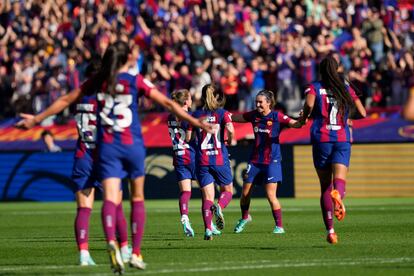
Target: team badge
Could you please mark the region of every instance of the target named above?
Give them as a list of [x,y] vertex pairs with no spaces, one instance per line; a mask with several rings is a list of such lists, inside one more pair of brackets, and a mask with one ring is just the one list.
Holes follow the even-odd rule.
[[271,121],[267,121],[267,125],[270,126],[272,126],[273,122]]

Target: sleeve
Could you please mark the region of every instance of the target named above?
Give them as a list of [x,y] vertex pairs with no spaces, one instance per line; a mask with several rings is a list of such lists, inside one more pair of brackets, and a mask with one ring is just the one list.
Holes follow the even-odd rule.
[[149,97],[152,89],[155,89],[155,85],[151,82],[143,77],[142,75],[138,74],[136,77],[136,88],[137,86],[139,96],[145,95],[143,96],[148,97]]
[[232,121],[232,113],[228,112],[229,111],[224,111],[223,120],[223,121],[225,124],[233,122]]
[[288,116],[280,112],[279,111],[277,115],[279,123],[284,125],[288,125],[289,123],[292,119]]
[[254,109],[253,111],[247,112],[242,115],[244,119],[248,122],[252,122],[254,119],[256,111]]
[[314,95],[316,96],[316,92],[313,84],[310,84],[305,90],[305,95],[309,94]]

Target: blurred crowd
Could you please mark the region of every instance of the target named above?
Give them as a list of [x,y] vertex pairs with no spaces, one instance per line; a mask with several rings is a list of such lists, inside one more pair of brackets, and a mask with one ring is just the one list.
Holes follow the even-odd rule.
[[[96,55],[102,55],[109,43],[119,39],[129,41],[136,64],[130,71],[143,74],[168,96],[174,89],[185,88],[191,91],[196,106],[199,101],[202,86],[211,82],[219,86],[227,98],[226,109],[244,111],[254,108],[254,99],[257,92],[264,88],[276,91],[279,107],[290,115],[296,115],[302,105],[304,86],[317,79],[317,64],[325,56],[333,53],[341,62],[341,69],[346,77],[354,83],[364,104],[368,107],[385,107],[402,106],[406,100],[414,70],[414,1],[327,0],[249,0],[158,0],[1,0],[0,5],[0,118],[14,117],[18,112],[40,112],[60,95],[80,86],[84,78],[84,72],[89,60]],[[155,108],[148,100],[140,103],[143,110],[151,111]]]

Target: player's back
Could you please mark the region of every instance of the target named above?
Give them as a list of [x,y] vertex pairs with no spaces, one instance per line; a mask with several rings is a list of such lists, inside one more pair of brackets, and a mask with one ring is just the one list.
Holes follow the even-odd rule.
[[188,122],[177,119],[175,115],[170,114],[167,121],[169,133],[170,137],[172,141],[173,153],[173,163],[175,166],[180,165],[187,165],[193,162],[195,155],[194,143],[186,143],[186,133],[191,130],[191,126]]
[[[141,75],[135,76],[125,72],[118,73],[114,93],[109,93],[99,92],[97,96],[98,100],[98,110],[100,119],[98,125],[98,143],[118,145],[119,146],[129,146],[137,144],[143,145],[141,129],[141,124],[138,115],[138,100],[139,96],[144,95],[148,96],[153,86],[149,81],[144,80]],[[101,89],[106,90],[105,83]]]
[[97,108],[96,93],[91,95],[82,97],[80,101],[76,104],[75,117],[76,124],[79,137],[78,137],[76,153],[75,155],[77,158],[81,158],[86,154],[94,155],[93,152],[96,148],[97,122]]
[[[349,110],[344,110],[343,115],[339,110],[337,101],[333,94],[334,92],[324,87],[322,82],[314,82],[306,89],[305,94],[309,93],[315,95],[315,104],[312,113],[313,123],[311,129],[311,138],[312,142],[350,142],[350,134],[347,122]],[[351,87],[347,87],[347,89],[353,98],[357,97],[354,91]]]
[[203,166],[216,165],[220,166],[225,164],[228,160],[228,154],[227,149],[225,145],[224,138],[225,125],[228,123],[231,123],[231,114],[227,111],[221,108],[213,111],[209,110],[201,109],[194,112],[193,116],[197,118],[205,118],[206,121],[214,126],[214,133],[208,133],[201,129],[197,129],[196,131],[198,143],[197,144],[196,158],[199,165]]

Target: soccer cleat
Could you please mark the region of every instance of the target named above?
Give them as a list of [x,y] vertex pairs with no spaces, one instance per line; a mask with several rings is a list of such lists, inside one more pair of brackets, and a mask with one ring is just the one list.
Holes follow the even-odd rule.
[[274,234],[284,234],[285,232],[284,228],[276,226],[275,227],[273,231]]
[[344,205],[339,192],[337,192],[339,191],[335,189],[331,191],[331,196],[334,206],[334,214],[338,221],[340,221],[344,219],[346,213]]
[[213,234],[212,230],[208,229],[205,230],[204,240],[213,240]]
[[219,230],[223,230],[225,225],[224,216],[221,208],[219,204],[214,204],[213,206],[212,204],[211,210],[214,214],[216,217],[216,225]]
[[96,264],[92,258],[89,254],[90,253],[85,254],[81,253],[80,256],[80,266],[95,266]]
[[327,237],[327,241],[332,244],[337,244],[338,242],[338,238],[336,233],[328,233]]
[[141,254],[139,256],[133,253],[130,259],[130,267],[131,267],[143,270],[146,268],[146,264],[143,260],[143,258]]
[[219,231],[216,227],[214,223],[212,223],[211,226],[211,230],[213,235],[216,236],[221,235],[221,231]]
[[113,272],[118,274],[121,275],[124,273],[124,264],[118,246],[115,242],[116,241],[110,241],[108,244],[107,250],[109,255],[110,260],[111,268]]
[[181,221],[182,227],[183,225],[183,230],[186,236],[189,237],[194,237],[195,233],[194,235],[194,230],[192,228],[188,218],[182,218]]
[[237,233],[241,233],[244,229],[244,228],[247,223],[252,221],[252,217],[249,215],[251,214],[249,214],[247,219],[245,219],[241,218],[240,221],[239,219],[234,229],[234,232]]
[[127,246],[122,247],[120,251],[122,260],[124,264],[129,263],[131,258],[132,250],[132,248],[128,245],[129,246],[125,245]]

